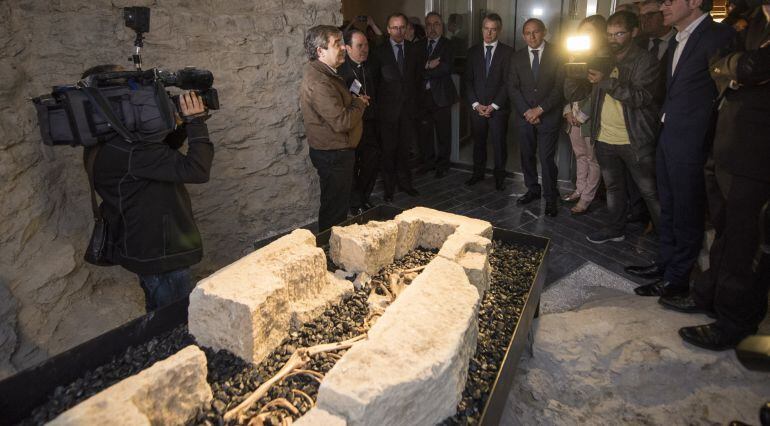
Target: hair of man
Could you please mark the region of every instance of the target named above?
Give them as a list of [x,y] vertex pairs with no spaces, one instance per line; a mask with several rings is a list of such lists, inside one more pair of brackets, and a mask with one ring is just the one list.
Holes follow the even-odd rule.
[[[593,15],[584,18],[577,27],[581,27],[587,24],[593,26],[597,30],[599,35],[604,36],[604,33],[606,33],[607,21],[602,15],[597,14]],[[651,0],[656,1],[658,0]]]
[[407,23],[409,22],[408,18],[404,13],[398,12],[394,12],[388,16],[386,22],[388,27],[390,27],[390,23],[392,19],[397,18],[402,18],[406,24]]
[[351,29],[343,34],[343,40],[345,45],[350,46],[351,46],[352,40],[354,35],[356,34],[360,34],[364,37],[366,38],[366,34],[363,32],[357,29]]
[[502,24],[502,19],[500,15],[496,13],[490,13],[486,15],[482,21],[485,20],[496,22],[498,27],[498,31],[503,28],[502,27],[503,23]]
[[622,26],[628,31],[632,31],[636,28],[639,28],[640,23],[637,15],[628,11],[625,10],[616,12],[609,17],[606,22],[607,26],[613,25],[617,25]]
[[336,27],[329,25],[319,25],[309,29],[305,37],[304,43],[304,47],[307,55],[310,60],[318,60],[318,49],[328,49],[329,40],[331,36],[337,34],[341,35],[341,31]]
[[544,32],[546,31],[546,27],[545,23],[541,20],[537,18],[528,18],[524,23],[522,27],[522,31],[528,24],[532,23],[536,24],[539,28],[541,30]]

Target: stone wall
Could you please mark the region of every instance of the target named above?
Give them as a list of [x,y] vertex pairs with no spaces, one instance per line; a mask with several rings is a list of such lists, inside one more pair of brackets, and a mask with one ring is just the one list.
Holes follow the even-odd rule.
[[36,116],[30,98],[47,92],[53,84],[73,83],[85,68],[99,63],[125,63],[133,48],[133,32],[123,26],[122,6],[151,6],[151,30],[145,42],[144,65],[174,69],[192,65],[213,70],[222,107],[208,123],[216,153],[210,183],[188,186],[205,247],[205,260],[194,269],[197,276],[204,276],[244,255],[254,241],[313,220],[317,210],[318,188],[317,177],[308,158],[297,94],[304,57],[302,42],[306,30],[314,24],[341,24],[340,0],[168,0],[96,0],[7,0],[0,2],[0,216],[0,378],[38,362],[142,314],[143,298],[135,276],[117,267],[103,269],[85,264],[82,260],[92,221],[81,149],[65,147],[48,148],[41,145]]

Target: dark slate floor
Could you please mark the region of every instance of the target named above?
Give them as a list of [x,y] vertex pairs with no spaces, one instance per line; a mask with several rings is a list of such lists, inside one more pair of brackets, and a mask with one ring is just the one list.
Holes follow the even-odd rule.
[[[642,225],[634,224],[627,227],[626,240],[620,243],[610,242],[600,245],[590,243],[585,239],[585,235],[602,227],[606,208],[604,201],[596,200],[591,207],[589,214],[577,217],[570,216],[569,204],[561,204],[557,218],[544,217],[544,201],[534,202],[524,206],[516,206],[516,199],[526,191],[521,177],[508,178],[506,191],[495,191],[493,178],[489,177],[484,181],[472,187],[465,186],[464,182],[471,174],[465,170],[451,169],[447,176],[436,180],[432,173],[415,177],[414,186],[421,194],[416,198],[397,191],[392,205],[405,209],[417,206],[423,206],[486,220],[498,227],[551,238],[551,245],[546,286],[590,261],[638,283],[646,282],[623,272],[623,266],[631,264],[645,264],[653,258],[657,245],[655,235],[644,235]],[[382,188],[379,183],[371,199],[374,204],[382,203]],[[569,188],[563,188],[563,193],[569,192]]]

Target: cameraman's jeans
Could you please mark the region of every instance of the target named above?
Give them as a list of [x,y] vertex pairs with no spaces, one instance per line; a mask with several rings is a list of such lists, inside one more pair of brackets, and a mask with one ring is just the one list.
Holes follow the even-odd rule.
[[660,204],[658,198],[655,175],[655,155],[649,155],[643,158],[638,158],[631,144],[621,145],[614,145],[596,141],[595,147],[596,154],[607,190],[607,204],[609,212],[607,227],[614,234],[622,233],[625,229],[628,206],[626,199],[626,170],[638,187],[648,209],[654,226],[658,229],[660,214]]
[[147,313],[170,304],[179,299],[188,296],[193,288],[189,267],[159,274],[138,275],[141,286],[145,294],[145,305]]

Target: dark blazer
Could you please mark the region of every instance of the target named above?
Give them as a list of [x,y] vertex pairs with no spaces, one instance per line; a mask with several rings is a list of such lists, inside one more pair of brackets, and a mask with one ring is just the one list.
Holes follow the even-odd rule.
[[513,54],[509,68],[508,89],[509,97],[513,105],[515,126],[523,126],[528,124],[523,115],[526,110],[538,106],[542,107],[544,112],[541,116],[541,124],[543,130],[552,130],[557,129],[561,126],[563,102],[564,61],[557,47],[545,41],[545,46],[540,59],[539,74],[536,82],[531,69],[528,47],[521,49]]
[[466,68],[463,80],[466,88],[466,100],[470,106],[477,102],[483,105],[495,104],[503,111],[507,111],[511,108],[508,96],[507,82],[511,58],[514,53],[513,48],[498,41],[492,60],[488,76],[486,75],[485,64],[485,49],[483,43],[471,47],[468,51]]
[[412,42],[404,41],[404,52],[405,62],[403,75],[399,70],[390,40],[386,40],[384,44],[376,48],[370,55],[370,60],[376,68],[375,78],[378,85],[377,89],[378,101],[377,118],[381,121],[392,122],[397,121],[402,112],[412,115],[416,112],[416,97],[419,81],[419,68],[425,65],[420,63],[422,55]]
[[[435,45],[429,56],[427,49],[429,40],[426,38],[419,41],[414,45],[422,55],[420,72],[421,76],[420,89],[424,90],[426,83],[430,82],[430,90],[435,104],[440,107],[445,107],[450,106],[456,102],[458,98],[457,90],[451,77],[453,69],[454,55],[453,48],[449,40],[442,36]],[[425,66],[428,60],[432,60],[437,58],[440,58],[440,63],[435,69],[426,69]]]
[[704,164],[706,153],[710,146],[709,136],[713,135],[714,115],[716,110],[717,88],[708,71],[710,59],[722,53],[728,48],[735,33],[732,28],[713,21],[708,15],[692,32],[679,59],[675,73],[671,72],[674,49],[678,43],[670,43],[666,58],[666,72],[667,78],[665,99],[660,113],[665,114],[665,122],[660,144],[671,161],[694,164]]
[[360,94],[369,96],[369,104],[365,110],[363,118],[365,122],[376,118],[377,100],[377,81],[376,76],[377,70],[368,60],[361,64],[356,64],[351,58],[346,56],[345,62],[338,70],[339,74],[343,79],[348,90],[356,78],[362,86]]
[[765,27],[766,20],[760,6],[749,18],[748,29],[739,35],[737,50],[711,65],[712,73],[716,80],[736,80],[740,85],[737,90],[726,88],[724,92],[724,100],[720,107],[713,152],[715,163],[735,175],[744,176],[770,183],[770,103],[770,47],[758,48],[770,38],[770,27]]

